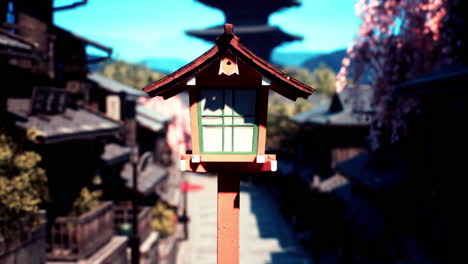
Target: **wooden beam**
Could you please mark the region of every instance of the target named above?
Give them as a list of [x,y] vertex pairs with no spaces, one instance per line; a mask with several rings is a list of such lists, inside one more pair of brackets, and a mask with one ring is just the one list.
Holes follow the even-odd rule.
[[198,123],[198,104],[199,90],[197,86],[192,86],[187,90],[189,90],[190,110],[190,122],[191,126],[192,142],[192,152],[195,156],[200,154],[199,133],[198,128],[199,130]]
[[264,155],[266,147],[267,125],[268,100],[269,90],[268,86],[260,86],[258,96],[259,96],[258,115],[258,128],[257,155]]

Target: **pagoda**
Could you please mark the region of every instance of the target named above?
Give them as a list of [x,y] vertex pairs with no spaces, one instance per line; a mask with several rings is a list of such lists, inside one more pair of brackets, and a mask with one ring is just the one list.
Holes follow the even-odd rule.
[[[302,40],[301,36],[292,35],[285,32],[278,27],[268,25],[268,17],[273,13],[284,8],[299,6],[300,2],[296,0],[264,0],[260,1],[242,0],[233,1],[223,0],[196,0],[211,7],[220,9],[224,12],[226,23],[234,24],[236,28],[235,34],[240,37],[245,45],[256,54],[264,59],[269,60],[273,49],[280,44],[297,40]],[[205,29],[197,30],[188,30],[186,34],[200,38],[204,40],[214,42],[217,37],[223,33],[223,24]]]

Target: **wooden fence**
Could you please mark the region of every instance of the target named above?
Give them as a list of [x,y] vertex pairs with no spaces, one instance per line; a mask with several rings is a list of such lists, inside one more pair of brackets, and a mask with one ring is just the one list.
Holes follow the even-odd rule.
[[114,234],[114,218],[113,203],[109,201],[103,203],[97,208],[89,212],[77,217],[58,217],[51,225],[48,236],[47,255],[47,260],[63,260],[72,261],[84,259],[95,252],[110,240]]

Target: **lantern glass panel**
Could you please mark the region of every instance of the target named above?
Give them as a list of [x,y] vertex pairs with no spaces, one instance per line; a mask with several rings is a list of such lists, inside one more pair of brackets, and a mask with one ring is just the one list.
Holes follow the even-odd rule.
[[233,113],[232,109],[233,103],[233,95],[232,97],[233,92],[232,89],[224,89],[224,115],[232,115]]
[[203,127],[203,134],[204,150],[207,152],[218,152],[222,151],[223,145],[222,147],[223,127],[219,126],[205,126],[207,127]]
[[203,89],[201,92],[201,99],[202,97],[201,104],[202,114],[205,115],[221,115],[222,113],[223,99],[223,95],[222,90],[218,89]]
[[235,90],[234,95],[234,103],[235,107],[234,107],[236,115],[246,116],[247,115],[255,115],[256,111],[256,90],[252,89],[238,89],[240,90]]
[[255,118],[253,117],[234,117],[234,124],[254,124],[255,122]]
[[223,121],[222,118],[223,117],[213,117],[209,116],[211,117],[203,117],[202,120],[203,125],[221,125]]
[[232,152],[232,145],[233,141],[232,134],[232,127],[224,127],[224,147],[223,151],[226,152]]
[[254,127],[234,127],[234,151],[237,152],[252,152],[253,143]]
[[256,145],[258,134],[258,128],[256,122],[256,113],[257,89],[253,88],[249,89],[215,88],[202,88],[200,93],[199,108],[200,127],[201,153],[231,153],[252,154],[256,152]]
[[232,125],[233,121],[232,122],[233,118],[234,117],[224,117],[224,124],[227,125]]

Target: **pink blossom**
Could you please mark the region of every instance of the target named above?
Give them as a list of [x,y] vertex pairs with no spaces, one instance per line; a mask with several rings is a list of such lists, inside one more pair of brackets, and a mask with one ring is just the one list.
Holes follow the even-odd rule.
[[[355,6],[356,14],[362,19],[362,23],[353,42],[347,49],[347,55],[342,61],[342,66],[337,76],[336,83],[337,92],[341,92],[347,88],[346,81],[352,64],[353,93],[359,98],[359,84],[366,69],[372,73],[373,104],[376,108],[373,124],[379,124],[372,127],[371,135],[378,137],[384,134],[379,130],[386,129],[391,129],[391,140],[398,140],[400,134],[405,128],[403,116],[416,108],[418,104],[397,98],[393,94],[395,85],[420,75],[431,71],[437,67],[454,60],[449,55],[453,49],[451,45],[458,45],[450,34],[450,29],[447,25],[449,14],[448,10],[457,1],[438,0],[357,0]],[[374,142],[380,142],[377,138]]]
[[158,96],[150,99],[141,97],[139,103],[152,110],[160,114],[171,118],[172,119],[168,126],[166,140],[172,151],[178,155],[185,154],[186,150],[191,148],[191,137],[189,108],[184,104],[180,96],[175,96],[169,99],[165,100],[161,97]]

